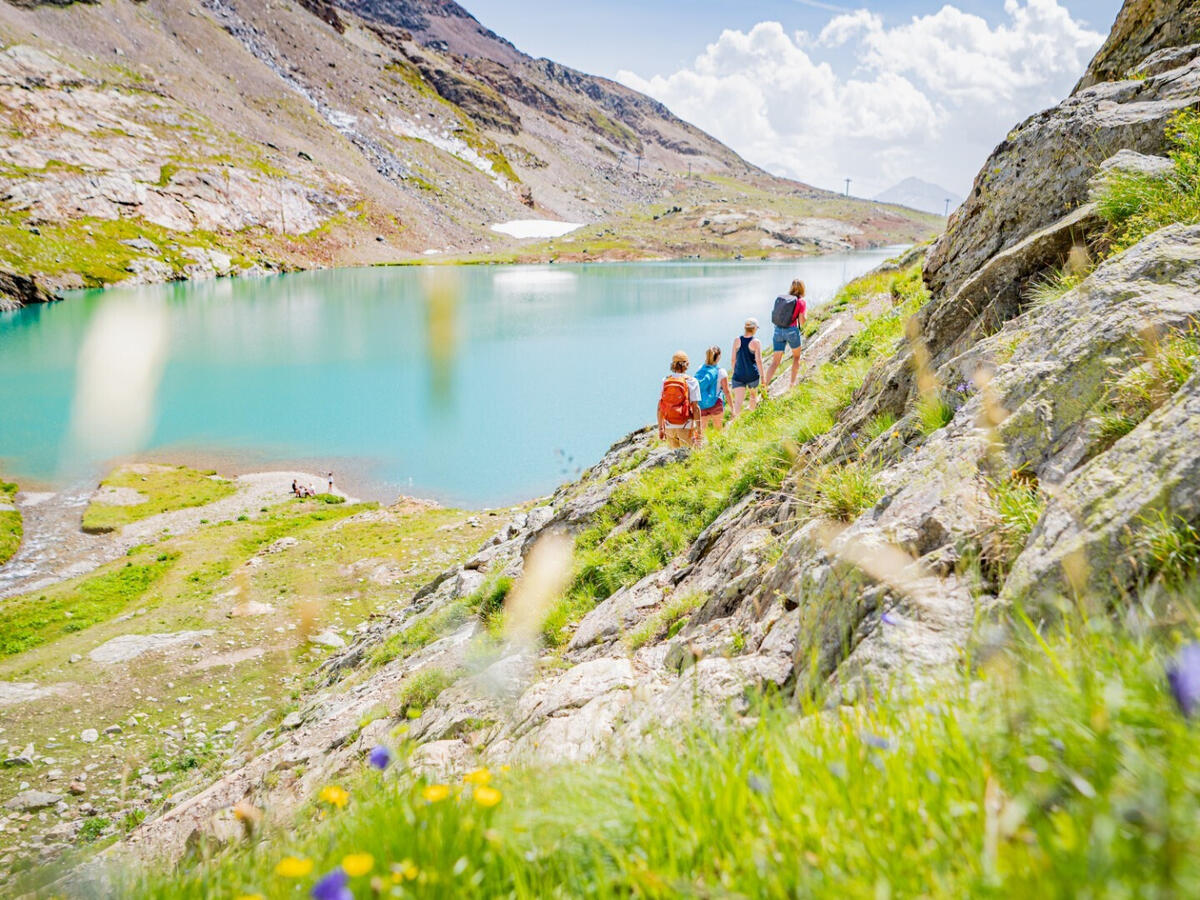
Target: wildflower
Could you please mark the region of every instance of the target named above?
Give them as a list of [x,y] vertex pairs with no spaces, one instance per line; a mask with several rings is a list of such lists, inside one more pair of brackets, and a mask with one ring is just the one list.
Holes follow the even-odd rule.
[[423,799],[429,803],[435,803],[443,800],[450,795],[450,787],[442,783],[426,786],[422,792]]
[[287,856],[282,859],[275,868],[275,875],[286,878],[303,878],[312,872],[314,865],[312,859]]
[[347,885],[349,875],[340,867],[334,869],[322,878],[313,886],[310,896],[316,900],[354,900],[352,893]]
[[392,878],[394,883],[399,883],[404,880],[411,881],[416,880],[421,871],[418,868],[411,859],[405,859],[398,864],[394,865],[392,871]]
[[385,770],[390,764],[392,760],[391,752],[383,745],[376,745],[368,754],[367,758],[369,765],[381,771]]
[[1168,666],[1167,675],[1170,688],[1176,702],[1184,715],[1190,717],[1200,705],[1200,643],[1193,642],[1182,649]]
[[242,894],[237,896],[236,900],[264,900],[264,896],[258,892],[254,894]]
[[371,871],[374,865],[374,857],[368,853],[347,854],[342,860],[342,869],[351,877],[358,877],[366,874]]
[[463,779],[464,783],[480,786],[489,784],[491,780],[491,773],[486,767],[476,769],[466,775]]
[[902,625],[902,620],[888,613],[883,613],[881,616],[881,621],[885,624],[895,626]]
[[474,790],[474,800],[483,807],[493,807],[501,801],[502,797],[502,793],[498,790],[485,785],[481,785]]
[[864,743],[873,748],[886,751],[892,749],[890,742],[884,738],[871,734],[867,732],[863,732],[860,736]]
[[328,785],[321,790],[318,796],[321,801],[337,807],[340,809],[345,807],[349,799],[349,793],[344,788],[334,785]]

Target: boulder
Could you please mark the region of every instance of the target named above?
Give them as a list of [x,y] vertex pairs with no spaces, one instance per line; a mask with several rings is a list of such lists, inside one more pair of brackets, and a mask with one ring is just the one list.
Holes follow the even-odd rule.
[[64,797],[60,794],[36,790],[26,790],[7,800],[3,808],[20,812],[30,812],[53,806],[63,801]]
[[210,636],[215,632],[209,630],[172,633],[136,634],[118,636],[111,639],[88,653],[88,658],[95,662],[106,664],[112,664],[130,661],[147,652],[168,649],[192,643],[200,638]]
[[1054,599],[1074,591],[1096,603],[1122,600],[1148,563],[1139,551],[1137,535],[1157,519],[1170,523],[1200,523],[1200,373],[1196,374],[1180,390],[1173,399],[1105,453],[1078,471],[1049,504],[1005,586],[1001,600],[1008,602]]
[[1089,183],[1099,164],[1123,149],[1159,156],[1166,147],[1165,126],[1172,114],[1200,103],[1200,57],[1192,56],[1173,69],[1136,81],[1094,84],[1021,124],[996,148],[977,177],[970,196],[949,221],[947,229],[929,251],[924,276],[937,305],[953,302],[954,293],[995,255],[1060,220],[1086,203]]

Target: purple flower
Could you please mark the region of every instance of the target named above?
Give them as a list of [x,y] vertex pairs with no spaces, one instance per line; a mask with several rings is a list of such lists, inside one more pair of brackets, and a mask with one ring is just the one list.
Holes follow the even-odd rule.
[[392,756],[389,750],[383,745],[377,745],[369,751],[367,758],[369,765],[381,771],[385,770],[390,764],[392,760]]
[[862,732],[860,736],[864,743],[875,749],[886,751],[891,750],[892,746],[890,742],[884,738],[872,734],[868,732]]
[[326,875],[315,884],[311,892],[311,897],[315,900],[354,900],[353,893],[348,887],[348,874],[339,866]]
[[883,613],[881,616],[881,621],[885,624],[893,626],[898,626],[902,624],[902,620],[888,613]]
[[1167,667],[1167,677],[1173,696],[1184,715],[1190,717],[1200,705],[1200,643],[1193,642],[1183,648]]

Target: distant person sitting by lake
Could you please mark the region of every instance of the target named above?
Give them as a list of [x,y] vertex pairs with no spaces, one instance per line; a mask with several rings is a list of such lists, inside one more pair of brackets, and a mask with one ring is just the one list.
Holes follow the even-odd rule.
[[733,406],[734,417],[740,416],[747,391],[750,390],[749,405],[751,410],[756,409],[763,365],[761,353],[762,346],[756,335],[759,326],[757,319],[751,317],[746,320],[744,334],[736,339],[733,347],[734,367],[732,380]]
[[657,420],[660,439],[666,441],[668,447],[674,449],[696,445],[699,439],[700,401],[700,388],[696,379],[686,375],[690,360],[685,352],[677,351],[672,358],[669,375],[663,380],[658,407]]
[[780,365],[785,348],[791,347],[792,361],[789,388],[794,387],[798,380],[801,353],[804,341],[800,328],[805,324],[806,318],[805,283],[800,280],[794,280],[787,295],[780,296],[775,301],[772,316],[772,322],[775,327],[773,339],[773,357],[764,382],[769,387]]
[[706,352],[706,363],[697,371],[696,380],[700,389],[700,439],[711,428],[718,432],[722,430],[726,403],[733,405],[728,373],[717,365],[721,356],[720,347],[712,346]]
[[297,497],[301,497],[301,490],[297,479],[293,478],[292,485],[291,489],[293,494]]

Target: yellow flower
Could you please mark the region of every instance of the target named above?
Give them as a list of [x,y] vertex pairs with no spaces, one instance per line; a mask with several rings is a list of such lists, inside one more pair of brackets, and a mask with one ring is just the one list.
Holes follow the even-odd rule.
[[474,798],[477,803],[485,807],[493,807],[501,801],[502,795],[500,791],[494,788],[483,785],[476,788],[474,792]]
[[341,863],[343,870],[351,877],[358,877],[366,874],[371,871],[374,865],[374,857],[368,853],[359,853],[344,856]]
[[480,786],[489,784],[491,780],[491,773],[486,767],[474,770],[462,778],[465,783]]
[[312,859],[289,856],[283,858],[277,865],[275,869],[276,875],[286,878],[303,878],[312,872],[314,865]]
[[246,894],[238,895],[237,900],[264,900],[263,894],[256,893],[254,894]]
[[349,800],[349,794],[344,788],[334,785],[328,785],[321,790],[319,794],[320,800],[340,808],[344,808]]
[[450,790],[449,786],[442,784],[434,784],[426,787],[422,792],[423,799],[430,803],[435,803],[445,799],[449,796]]
[[411,859],[406,859],[398,864],[393,866],[393,873],[392,878],[394,883],[399,883],[403,880],[413,881],[417,878],[420,872],[417,866],[413,863]]

